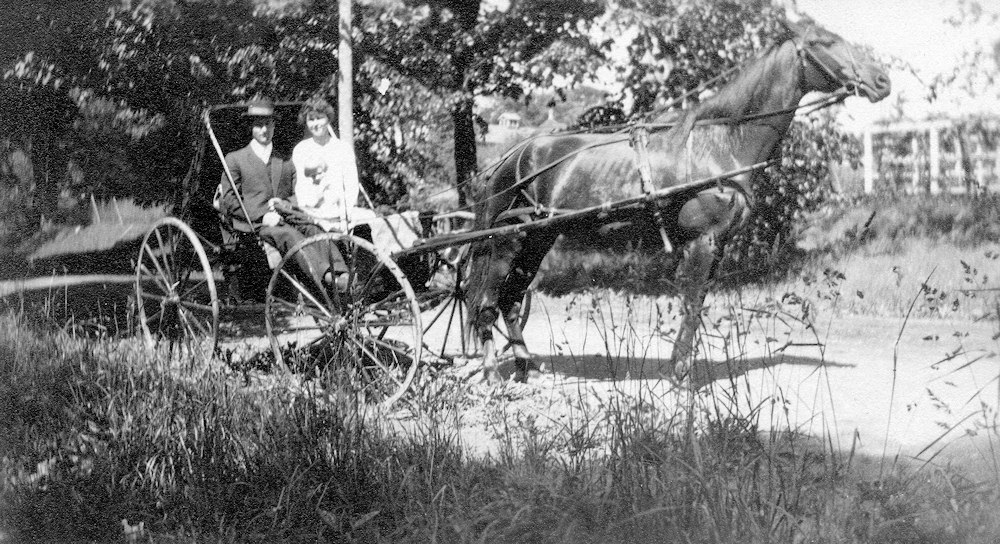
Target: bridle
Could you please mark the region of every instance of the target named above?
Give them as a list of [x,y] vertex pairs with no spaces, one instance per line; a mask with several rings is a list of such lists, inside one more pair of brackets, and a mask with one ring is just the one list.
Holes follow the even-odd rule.
[[[604,141],[589,144],[538,168],[527,174],[521,172],[521,156],[528,147],[524,145],[515,146],[485,171],[492,171],[514,155],[519,155],[515,158],[517,183],[489,196],[493,199],[505,193],[522,190],[525,184],[544,172],[557,166],[572,157],[588,150],[629,140],[632,132],[638,128],[653,131],[668,129],[676,123],[648,123],[632,123],[618,127],[609,134],[610,138]],[[843,101],[847,96],[859,93],[862,81],[852,52],[849,47],[851,81],[846,84],[841,84],[841,89],[811,101],[779,110],[763,112],[736,117],[698,120],[695,125],[739,124],[768,119],[800,111],[813,112]],[[810,39],[810,35],[816,31],[811,25],[800,39],[793,40],[799,61],[799,78],[806,78],[807,62],[818,68],[822,76],[835,83],[839,83],[843,79],[827,60],[811,49],[810,44],[817,42],[819,38]],[[729,76],[741,67],[736,65],[671,102],[668,107],[680,102],[683,98]],[[533,139],[545,136],[537,136]]]
[[[801,68],[800,77],[806,78],[807,61],[815,66],[825,78],[834,83],[840,83],[842,79],[838,71],[831,67],[828,58],[824,60],[823,56],[812,49],[810,45],[817,42],[818,38],[810,39],[810,34],[814,33],[814,27],[810,26],[801,39],[794,41]],[[851,49],[847,47],[847,53],[850,58],[850,65],[849,83],[840,84],[855,95],[859,95],[862,81],[855,58]]]

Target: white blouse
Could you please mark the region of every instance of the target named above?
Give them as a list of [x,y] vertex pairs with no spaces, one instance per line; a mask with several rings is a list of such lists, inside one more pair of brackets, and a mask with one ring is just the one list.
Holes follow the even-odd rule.
[[347,223],[352,220],[357,213],[356,205],[360,189],[358,173],[353,149],[336,137],[331,137],[327,144],[321,145],[312,138],[308,138],[297,144],[293,150],[292,159],[296,173],[294,192],[298,206],[313,217],[320,226],[327,230],[347,231]]

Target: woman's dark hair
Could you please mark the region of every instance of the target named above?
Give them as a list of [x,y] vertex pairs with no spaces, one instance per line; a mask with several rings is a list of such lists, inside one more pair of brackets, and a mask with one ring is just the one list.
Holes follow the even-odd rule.
[[323,97],[313,97],[304,104],[300,110],[298,117],[298,121],[301,125],[305,125],[309,113],[313,112],[317,112],[326,116],[331,124],[335,123],[337,118],[337,112]]

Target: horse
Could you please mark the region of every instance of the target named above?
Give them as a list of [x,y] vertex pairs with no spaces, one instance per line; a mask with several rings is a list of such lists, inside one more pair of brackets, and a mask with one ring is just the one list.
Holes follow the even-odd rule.
[[[515,236],[496,236],[472,245],[468,275],[469,329],[483,347],[485,380],[498,383],[497,355],[491,329],[499,316],[505,320],[515,362],[514,381],[524,381],[539,374],[521,332],[520,304],[541,263],[559,236],[591,240],[604,234],[610,226],[626,226],[637,233],[659,232],[665,250],[680,252],[674,278],[681,301],[681,322],[668,364],[667,377],[682,377],[680,365],[691,364],[705,296],[726,244],[747,221],[753,202],[753,182],[765,174],[760,164],[780,158],[781,144],[803,97],[810,92],[865,95],[872,103],[888,97],[892,85],[882,64],[838,35],[807,20],[786,23],[779,39],[717,91],[716,95],[685,111],[671,111],[638,128],[650,129],[639,138],[622,137],[622,133],[577,132],[539,136],[513,147],[487,176],[476,202],[476,230],[524,222],[535,222]],[[614,202],[670,187],[679,187],[681,192],[641,210],[616,211],[611,205],[597,222],[592,219],[548,225],[544,218],[557,210],[577,210]],[[700,187],[684,193],[684,183],[741,171],[711,188]]]

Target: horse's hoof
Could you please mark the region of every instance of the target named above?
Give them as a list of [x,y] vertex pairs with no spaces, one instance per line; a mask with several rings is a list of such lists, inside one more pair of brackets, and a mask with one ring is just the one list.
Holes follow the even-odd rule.
[[539,379],[541,375],[542,366],[531,359],[515,359],[515,371],[512,377],[513,381],[519,383],[527,383],[530,381]]
[[498,385],[502,383],[502,377],[499,372],[495,369],[487,369],[483,371],[483,381],[488,385],[493,386]]
[[691,389],[691,384],[690,363],[677,363],[665,374],[661,374],[661,377],[669,382],[676,389]]

